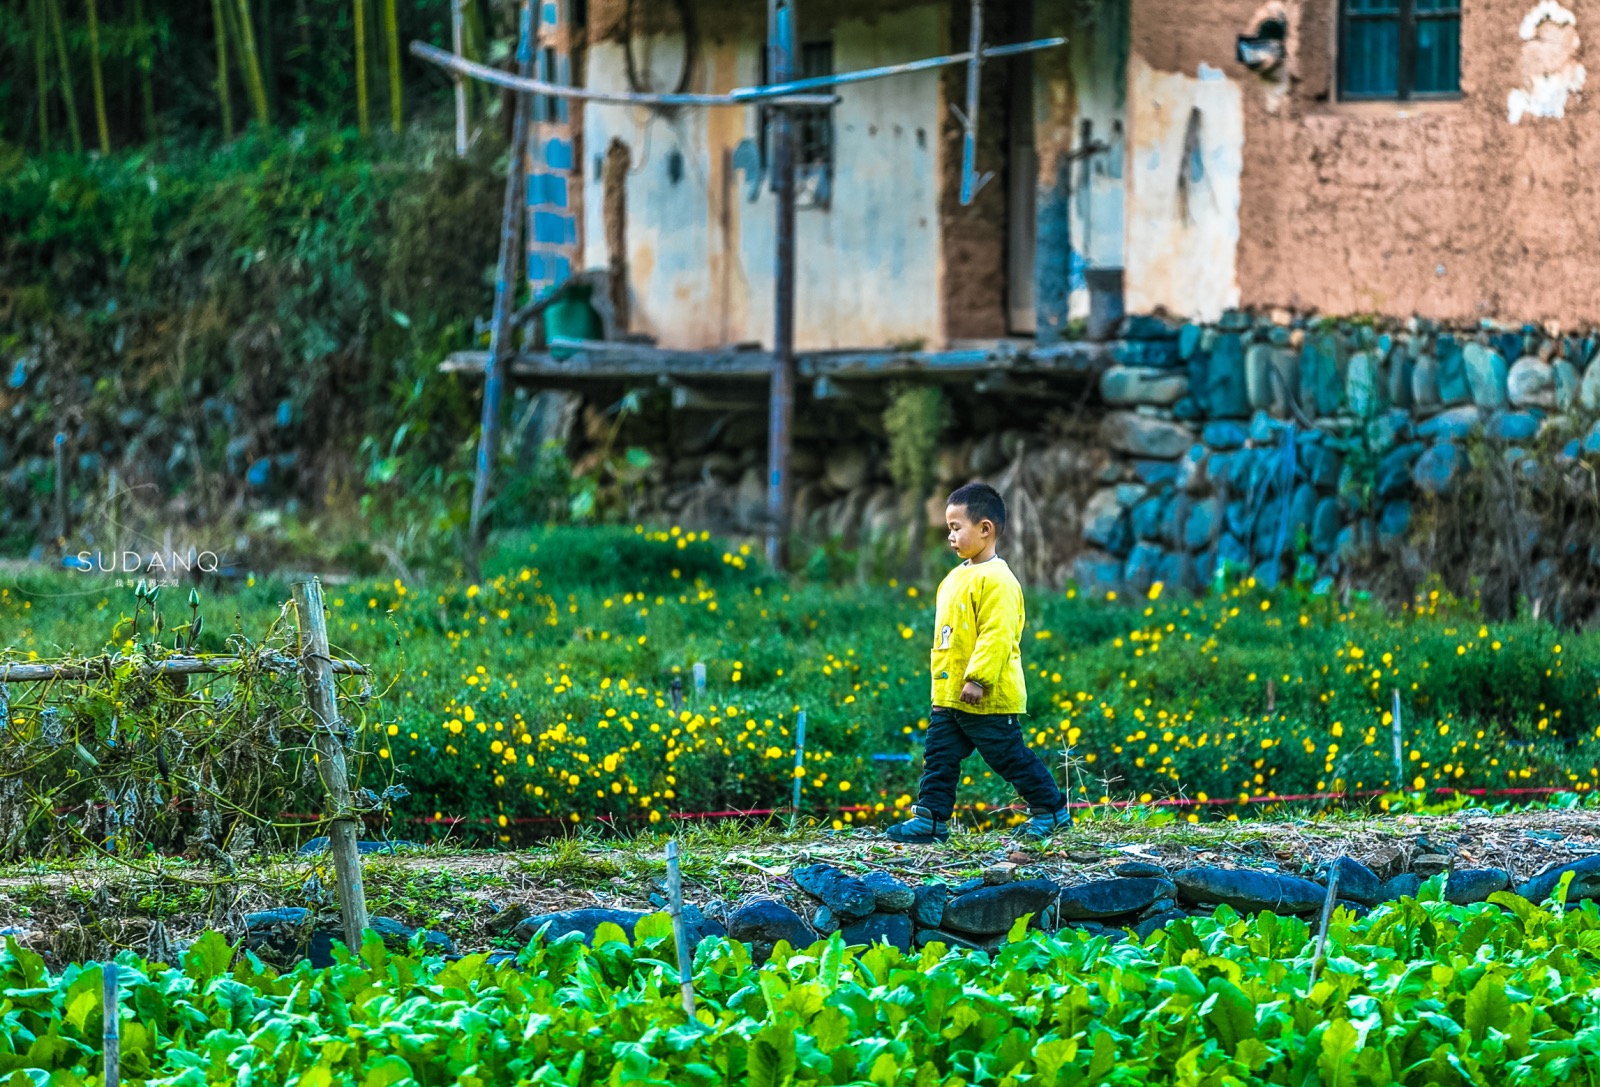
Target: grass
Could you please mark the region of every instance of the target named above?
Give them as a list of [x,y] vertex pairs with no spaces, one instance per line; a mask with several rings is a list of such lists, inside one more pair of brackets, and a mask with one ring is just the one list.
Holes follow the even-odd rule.
[[[772,577],[748,550],[675,530],[569,529],[501,538],[479,583],[406,584],[386,578],[329,587],[329,628],[338,652],[370,663],[381,680],[373,720],[385,760],[409,787],[393,836],[507,844],[584,827],[654,829],[681,812],[782,808],[791,797],[795,714],[808,713],[802,805],[807,817],[838,828],[891,819],[913,799],[927,712],[926,650],[936,582],[835,586]],[[1564,633],[1532,620],[1487,625],[1472,603],[1431,591],[1400,612],[1288,591],[1268,594],[1246,582],[1208,599],[1089,600],[1072,592],[1031,594],[1023,649],[1032,701],[1025,734],[1079,802],[1132,801],[1131,824],[1149,817],[1149,806],[1170,797],[1204,803],[1171,810],[1180,822],[1305,811],[1276,798],[1307,793],[1386,793],[1383,804],[1468,803],[1440,790],[1562,789],[1582,796],[1599,780],[1593,714],[1600,689],[1600,638]],[[0,591],[4,656],[19,660],[94,653],[125,637],[133,593],[88,575],[32,576]],[[263,576],[236,588],[203,590],[207,650],[222,651],[224,635],[264,631],[290,593],[285,581]],[[1018,818],[1009,787],[971,759],[958,796],[969,826],[1001,825]],[[1401,691],[1404,775],[1394,773],[1389,714],[1394,690]],[[17,687],[11,696],[14,724],[37,712],[36,695]],[[706,690],[695,691],[695,663],[705,664]],[[163,603],[188,618],[177,589]],[[724,832],[742,841],[758,818]]]

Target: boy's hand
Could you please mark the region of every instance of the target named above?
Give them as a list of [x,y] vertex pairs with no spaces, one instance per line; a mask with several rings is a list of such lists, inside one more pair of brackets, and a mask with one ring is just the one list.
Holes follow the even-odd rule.
[[984,696],[984,688],[975,681],[967,680],[960,694],[961,701],[970,705],[978,705]]

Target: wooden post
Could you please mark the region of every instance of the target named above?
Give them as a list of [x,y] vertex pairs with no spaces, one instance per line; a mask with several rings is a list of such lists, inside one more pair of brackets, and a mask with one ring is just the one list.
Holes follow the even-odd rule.
[[682,909],[682,886],[678,844],[676,840],[670,840],[666,846],[668,902],[676,946],[683,1004],[686,1014],[692,1021],[695,1017],[695,1002],[692,972],[692,961]]
[[103,964],[103,1035],[104,1087],[118,1087],[120,1080],[120,1031],[118,985],[118,964],[109,960]]
[[796,726],[795,761],[793,776],[791,815],[790,825],[792,830],[797,824],[800,812],[800,805],[802,786],[805,773],[804,762],[806,711],[802,710],[797,713]]
[[1307,992],[1314,988],[1325,945],[1327,930],[1336,901],[1339,878],[1339,867],[1335,864],[1330,867],[1330,876],[1314,951],[1314,955]]
[[[504,199],[489,352],[486,368],[480,435],[470,519],[470,536],[474,550],[481,544],[485,513],[495,461],[498,455],[501,406],[506,366],[512,330],[511,316],[518,291],[518,271],[526,201],[523,197],[527,172],[526,154],[529,128],[529,95],[519,92],[514,94],[513,122],[507,181]],[[517,58],[519,75],[526,77],[532,72],[532,10],[528,0],[523,0]]]
[[345,756],[338,730],[339,723],[321,583],[313,578],[295,583],[294,592],[301,638],[301,678],[315,721],[313,736],[319,770],[332,816],[330,839],[346,945],[354,953],[359,953],[364,932],[369,926],[358,846],[357,821],[354,817]]
[[702,699],[706,693],[707,672],[705,662],[695,662],[692,667],[692,672],[696,699]]
[[57,540],[64,542],[70,529],[67,474],[66,435],[63,431],[55,434],[54,447],[55,486],[54,503]]
[[[793,487],[790,472],[795,374],[794,344],[795,298],[795,215],[796,207],[793,118],[788,110],[779,108],[772,119],[772,174],[777,214],[775,231],[773,364],[770,378],[767,527],[766,553],[769,562],[776,570],[786,568],[790,505]],[[784,83],[794,78],[796,30],[794,0],[769,0],[769,69],[773,83]]]

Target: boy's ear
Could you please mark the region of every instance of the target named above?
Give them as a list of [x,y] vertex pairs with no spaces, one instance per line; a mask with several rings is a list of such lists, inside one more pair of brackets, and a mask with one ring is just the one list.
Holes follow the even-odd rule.
[[995,524],[992,520],[985,518],[980,523],[980,529],[986,535],[997,535],[997,529]]

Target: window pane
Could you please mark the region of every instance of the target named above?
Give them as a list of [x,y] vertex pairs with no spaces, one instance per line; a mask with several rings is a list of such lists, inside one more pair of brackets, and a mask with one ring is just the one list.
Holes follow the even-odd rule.
[[1460,13],[1460,0],[1415,0],[1415,10],[1418,14],[1435,13]]
[[[1399,15],[1399,5],[1398,0],[1346,0],[1345,9],[1350,14]],[[1419,0],[1421,4],[1431,0]]]
[[1453,93],[1459,90],[1459,50],[1460,22],[1458,17],[1421,19],[1416,22],[1416,68],[1413,89],[1417,94]]
[[[795,110],[793,114],[796,128],[796,162],[797,166],[830,165],[832,157],[832,120],[830,107],[817,107],[801,110]],[[834,74],[833,45],[831,41],[802,43],[800,54],[800,78],[810,78]]]
[[1349,19],[1346,24],[1343,58],[1343,93],[1354,96],[1395,96],[1398,92],[1399,23],[1397,19],[1363,19]]

